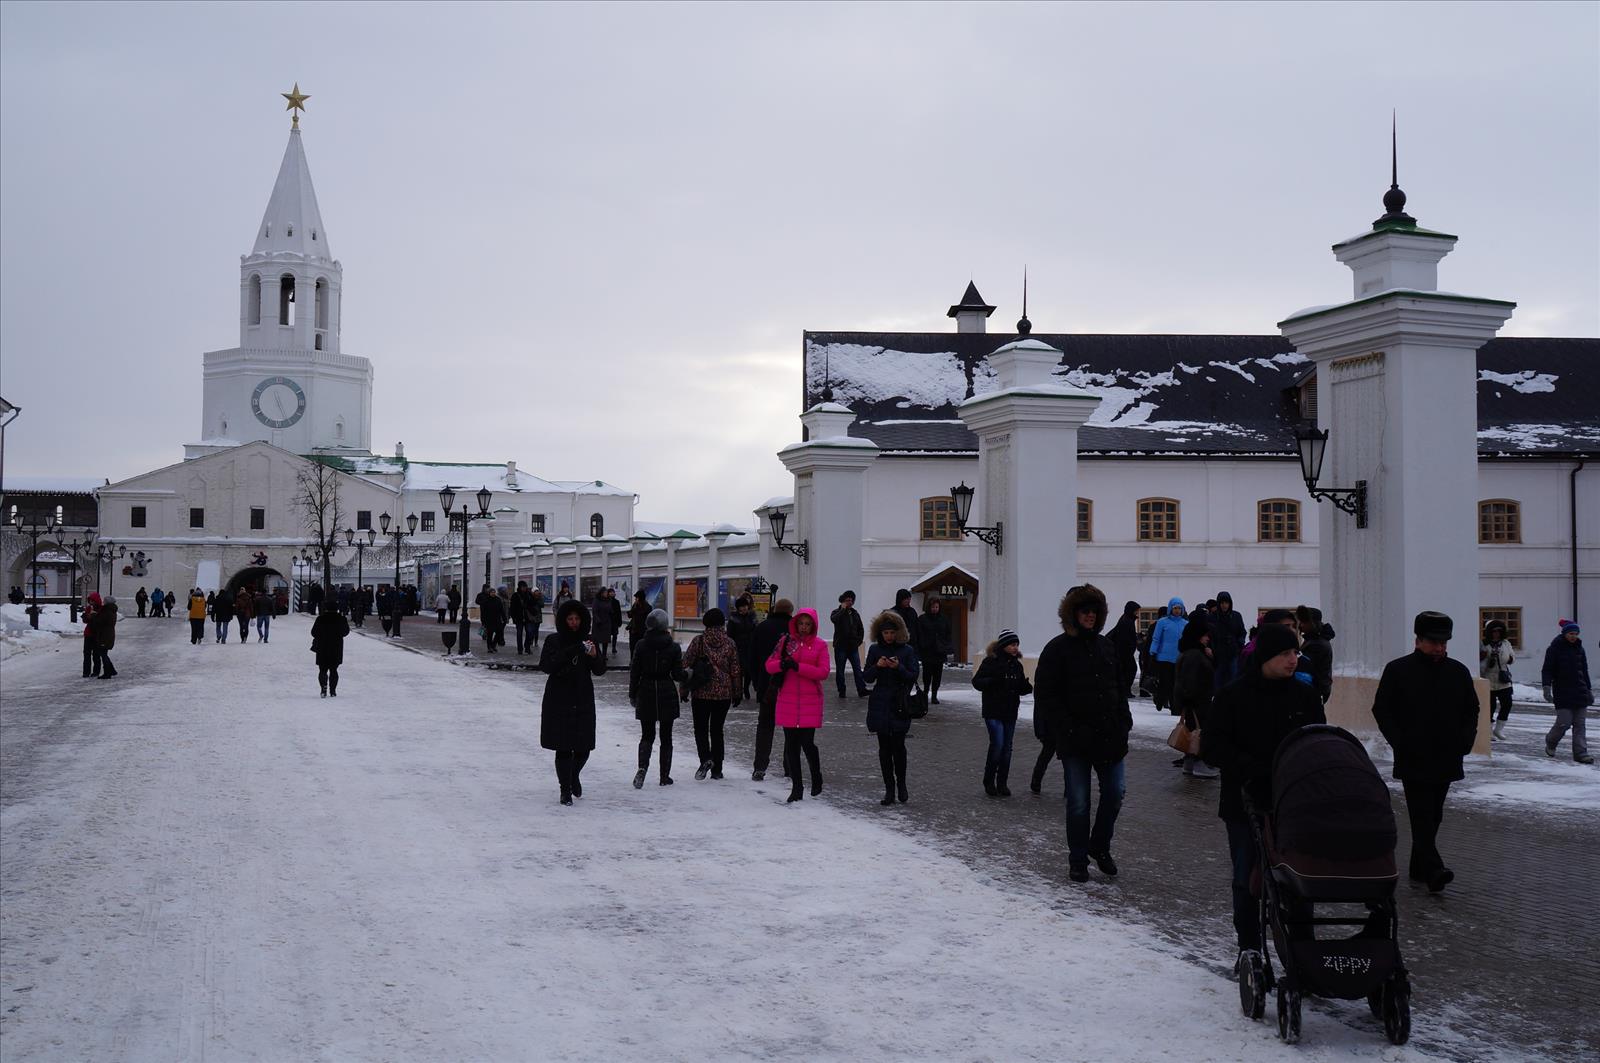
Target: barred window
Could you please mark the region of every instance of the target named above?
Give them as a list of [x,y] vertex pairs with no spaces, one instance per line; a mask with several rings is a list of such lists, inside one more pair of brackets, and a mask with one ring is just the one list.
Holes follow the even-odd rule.
[[1479,502],[1479,544],[1521,543],[1520,524],[1520,502],[1506,499],[1492,499]]
[[959,540],[961,536],[957,524],[953,500],[948,495],[921,499],[920,538],[924,540]]
[[544,514],[540,513],[538,514],[530,514],[530,532],[542,534],[546,532],[546,518]]
[[1479,629],[1480,635],[1490,621],[1499,621],[1506,626],[1506,638],[1514,650],[1522,651],[1522,607],[1488,607],[1479,609]]
[[1077,501],[1077,541],[1082,542],[1092,541],[1092,519],[1093,505],[1092,500],[1079,497]]
[[436,516],[435,511],[429,510],[423,510],[420,515],[420,530],[424,532],[432,532],[436,530]]
[[1137,504],[1137,540],[1143,542],[1176,542],[1180,540],[1179,517],[1179,504],[1176,500],[1161,498],[1140,499]]
[[356,528],[359,530],[369,530],[372,526],[372,514],[370,510],[358,510],[356,517]]
[[1300,502],[1290,499],[1266,499],[1258,502],[1258,542],[1299,542],[1301,538],[1300,527]]

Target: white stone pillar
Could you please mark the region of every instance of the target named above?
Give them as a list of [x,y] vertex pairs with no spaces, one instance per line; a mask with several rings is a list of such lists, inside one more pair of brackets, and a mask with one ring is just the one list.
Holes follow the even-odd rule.
[[666,568],[664,598],[665,602],[665,608],[670,618],[674,617],[676,610],[677,552],[682,540],[668,536],[665,540],[666,554]]
[[[629,539],[630,553],[630,566],[632,582],[632,591],[635,593],[642,589],[640,554],[642,544],[646,541],[644,537],[636,534]],[[625,604],[625,611],[633,605],[631,601]]]
[[969,526],[1001,526],[1001,550],[982,544],[976,644],[981,645],[1006,627],[1018,632],[1025,658],[1036,659],[1044,644],[1061,631],[1056,609],[1063,594],[1076,582],[1076,520],[1078,431],[1100,405],[1099,396],[1052,382],[1063,353],[1035,339],[1024,339],[1003,346],[988,357],[1000,388],[962,402],[957,411],[979,438],[979,465]]
[[799,564],[792,596],[797,608],[811,606],[823,614],[842,591],[861,586],[861,554],[863,531],[864,474],[880,451],[870,440],[848,436],[847,431],[855,416],[847,407],[826,401],[813,407],[800,417],[807,430],[808,440],[785,447],[777,456],[794,476],[794,508],[785,535],[785,543],[804,545],[808,555]]
[[[1455,621],[1450,654],[1476,672],[1478,643],[1477,444],[1477,351],[1511,315],[1514,303],[1437,292],[1437,263],[1452,249],[1457,237],[1381,219],[1372,230],[1333,247],[1337,258],[1354,271],[1354,299],[1340,305],[1304,311],[1279,323],[1284,337],[1317,366],[1318,426],[1330,433],[1318,487],[1349,488],[1367,482],[1367,528],[1329,502],[1315,502],[1320,531],[1321,607],[1328,622],[1336,626],[1334,697],[1328,708],[1330,723],[1372,730],[1370,710],[1377,677],[1386,662],[1412,651],[1414,614],[1426,610],[1445,612]],[[1482,727],[1479,741],[1487,752],[1487,727]]]
[[724,541],[735,530],[723,526],[719,526],[706,533],[707,544],[707,595],[708,607],[720,607],[718,594],[719,574],[719,549]]

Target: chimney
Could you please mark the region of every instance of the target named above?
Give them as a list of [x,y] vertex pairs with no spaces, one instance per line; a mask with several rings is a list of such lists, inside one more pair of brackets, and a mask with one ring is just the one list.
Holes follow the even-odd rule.
[[403,442],[397,442],[395,445],[395,454],[396,458],[404,458],[404,446]]
[[960,302],[949,307],[946,315],[956,319],[958,333],[986,333],[986,321],[996,308],[985,303],[972,281],[969,282]]
[[516,465],[515,461],[506,461],[506,483],[508,487],[514,488],[518,486]]

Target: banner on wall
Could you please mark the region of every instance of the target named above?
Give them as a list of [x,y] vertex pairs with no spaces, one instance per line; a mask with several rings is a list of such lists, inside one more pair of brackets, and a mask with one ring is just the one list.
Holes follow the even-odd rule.
[[537,587],[547,603],[552,602],[554,590],[553,579],[553,575],[548,574],[536,576],[536,581]]
[[677,579],[674,593],[674,604],[672,615],[674,619],[698,620],[706,610],[707,579],[703,577]]
[[748,577],[735,577],[718,580],[717,607],[723,611],[726,616],[733,616],[733,602],[747,591],[752,580]]
[[641,580],[641,588],[644,592],[646,601],[651,609],[665,608],[665,586],[666,582],[664,577],[646,577]]
[[587,604],[593,602],[596,594],[600,588],[601,582],[599,575],[584,575],[581,581],[579,595],[581,600]]

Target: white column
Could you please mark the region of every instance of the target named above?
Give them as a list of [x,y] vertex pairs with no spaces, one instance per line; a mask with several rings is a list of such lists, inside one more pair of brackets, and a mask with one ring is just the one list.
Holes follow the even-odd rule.
[[609,579],[610,557],[610,545],[601,541],[600,546],[601,576],[600,583],[602,588],[607,586]]
[[670,618],[675,614],[676,610],[677,551],[682,541],[669,537],[665,542],[666,551],[665,606]]
[[719,570],[719,550],[722,543],[731,532],[714,529],[706,534],[707,544],[707,595],[708,607],[717,607],[719,603],[718,594]]
[[1061,631],[1056,611],[1063,593],[1076,582],[1077,432],[1100,404],[1099,396],[1051,382],[1063,353],[1037,340],[1025,339],[1001,347],[988,358],[1000,389],[965,401],[958,408],[962,418],[979,437],[979,466],[969,526],[1002,526],[1001,551],[983,543],[981,550],[978,625],[975,641],[979,646],[1006,627],[1018,632],[1025,657],[1036,659],[1044,644]]
[[[639,591],[642,586],[641,577],[640,554],[642,540],[637,537],[631,537],[629,542],[630,550],[630,563],[633,593]],[[625,609],[631,607],[631,601],[625,605]]]
[[878,455],[878,447],[869,440],[848,436],[847,431],[855,416],[848,408],[827,401],[813,407],[800,417],[808,432],[808,441],[790,445],[779,452],[778,457],[794,476],[794,514],[787,526],[785,542],[806,545],[807,557],[800,562],[793,596],[797,607],[812,606],[820,612],[844,590],[860,587],[863,525],[864,473]]

